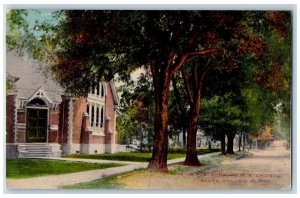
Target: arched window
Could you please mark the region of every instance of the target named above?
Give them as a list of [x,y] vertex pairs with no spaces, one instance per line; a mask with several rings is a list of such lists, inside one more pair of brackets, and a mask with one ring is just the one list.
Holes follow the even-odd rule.
[[100,95],[100,86],[98,82],[97,86],[96,90],[97,88],[96,92],[96,95]]
[[91,89],[91,93],[94,94],[96,94],[96,87],[93,85]]
[[101,84],[101,97],[104,97],[104,87],[102,83]]
[[97,106],[96,117],[96,125],[94,125],[98,127],[99,125],[99,108]]
[[92,106],[92,110],[91,121],[91,127],[95,126],[94,125],[94,115],[95,117],[94,113],[95,114],[94,110],[94,106]]
[[92,86],[91,91],[88,95],[87,100],[87,104],[86,110],[89,116],[90,124],[90,131],[91,129],[94,135],[99,134],[103,134],[104,132],[105,118],[104,119],[105,97],[105,92],[106,94],[105,86],[106,86],[105,82],[98,82],[100,83],[95,83],[93,87]]
[[100,124],[100,128],[103,128],[104,124],[104,109],[105,108],[101,107],[101,113]]

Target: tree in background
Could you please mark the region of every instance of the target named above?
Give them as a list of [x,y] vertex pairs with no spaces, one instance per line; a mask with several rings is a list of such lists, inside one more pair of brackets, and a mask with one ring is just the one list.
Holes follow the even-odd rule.
[[172,85],[171,89],[172,89],[170,98],[169,117],[171,128],[179,133],[182,132],[182,146],[185,151],[186,149],[186,143],[187,125],[187,121],[188,103],[186,94],[184,91],[184,85],[182,81],[179,77],[179,75],[176,75],[172,80]]
[[[248,31],[252,33],[251,37],[246,37],[240,41],[239,53],[243,56],[239,59],[241,63],[237,69],[238,72],[224,81],[218,74],[212,75],[207,80],[205,88],[210,90],[204,90],[207,99],[203,103],[208,112],[203,112],[203,126],[218,138],[221,138],[222,146],[222,152],[225,152],[224,140],[225,132],[217,133],[212,130],[220,131],[226,127],[220,123],[222,119],[216,119],[210,116],[223,116],[212,110],[215,109],[222,112],[222,103],[216,101],[215,96],[224,96],[222,91],[232,91],[239,94],[237,96],[242,99],[241,104],[242,116],[239,122],[241,132],[250,137],[257,137],[259,132],[268,125],[272,126],[275,121],[278,127],[285,119],[289,124],[290,91],[291,69],[291,58],[290,35],[291,33],[289,12],[245,12]],[[217,86],[211,86],[218,82]],[[275,23],[275,29],[273,23]]]
[[[276,128],[279,126],[286,126],[285,130],[286,138],[289,140],[290,130],[291,82],[292,57],[291,54],[291,33],[291,17],[290,12],[278,11],[265,12],[265,16],[261,22],[262,23],[255,23],[256,25],[252,30],[263,42],[263,52],[255,65],[254,63],[249,72],[251,76],[252,85],[242,91],[247,100],[248,107],[248,114],[250,115],[249,124],[252,136],[256,136],[259,131],[267,125]],[[250,22],[254,23],[256,16],[249,11],[248,16]],[[279,130],[274,130],[275,139],[281,132],[282,128]]]
[[[150,152],[153,145],[153,135],[154,108],[153,89],[151,85],[151,77],[148,71],[144,73],[141,73],[137,80],[138,81],[132,81],[121,86],[119,91],[122,91],[121,102],[120,100],[121,106],[120,108],[121,114],[117,119],[117,129],[119,136],[119,142],[122,144],[128,144],[135,140],[140,140],[140,151],[142,152],[145,146],[147,146]],[[147,142],[147,145],[144,145],[145,138]]]

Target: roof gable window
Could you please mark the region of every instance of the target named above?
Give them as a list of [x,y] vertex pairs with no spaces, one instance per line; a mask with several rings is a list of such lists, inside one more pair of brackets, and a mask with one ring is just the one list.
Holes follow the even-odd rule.
[[43,107],[47,107],[46,101],[45,103],[42,99],[38,98],[35,98],[31,100],[27,105],[28,106]]

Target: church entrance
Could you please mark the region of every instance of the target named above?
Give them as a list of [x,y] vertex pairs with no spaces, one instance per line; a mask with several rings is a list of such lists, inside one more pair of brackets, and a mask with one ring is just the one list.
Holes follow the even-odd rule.
[[26,129],[26,142],[31,143],[43,142],[47,142],[47,136],[48,116],[48,109],[39,107],[37,106],[43,106],[43,103],[45,106],[45,104],[42,100],[38,101],[36,100],[34,101],[39,103],[37,103],[33,105],[30,101],[29,106],[28,108],[27,106],[27,113],[26,118],[27,116]]

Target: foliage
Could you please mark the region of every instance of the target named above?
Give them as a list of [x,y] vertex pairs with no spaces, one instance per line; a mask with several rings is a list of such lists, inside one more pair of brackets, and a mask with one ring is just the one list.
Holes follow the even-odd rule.
[[7,79],[6,82],[6,91],[11,91],[13,87],[13,80]]
[[143,146],[144,139],[148,139],[147,140],[148,147],[152,146],[154,130],[153,126],[154,116],[154,109],[153,90],[151,87],[151,85],[149,73],[141,73],[137,80],[130,83],[126,84],[121,87],[122,96],[121,97],[121,115],[117,119],[117,129],[119,136],[119,142],[122,144],[127,144],[132,143],[133,140],[139,140],[142,145],[141,150]]
[[[279,117],[283,118],[289,123],[290,109],[291,59],[290,21],[289,12],[270,12],[245,12],[244,31],[246,36],[239,41],[239,53],[243,56],[237,56],[239,62],[238,67],[233,71],[233,75],[222,76],[214,72],[206,82],[206,86],[204,88],[205,100],[203,100],[203,123],[206,130],[212,132],[224,127],[219,125],[226,120],[230,120],[230,116],[223,112],[225,111],[229,113],[235,109],[233,105],[237,105],[241,112],[235,111],[238,120],[232,121],[241,123],[239,128],[248,133],[254,135],[266,125],[271,125],[276,121],[277,125]],[[240,101],[234,100],[228,103],[226,95],[232,93],[235,97],[240,99]],[[285,16],[279,21],[273,20],[280,18],[274,16]],[[227,103],[222,99],[220,103],[220,98],[224,98]],[[281,106],[280,111],[276,106]]]
[[[43,68],[50,72],[50,65],[56,64],[57,56],[56,52],[62,47],[61,41],[67,36],[62,32],[64,32],[60,25],[59,26],[60,22],[64,21],[64,18],[60,11],[50,10],[32,10],[12,9],[7,13],[6,20],[7,18],[6,29],[6,44],[7,50],[11,50],[20,55],[26,54],[42,63],[48,66]],[[46,19],[43,15],[47,15]]]
[[268,126],[265,126],[265,128],[264,126],[260,132],[260,134],[256,137],[257,141],[271,141],[273,139],[273,135],[272,128]]
[[[292,49],[291,12],[284,12],[270,11],[265,14],[264,23],[264,29],[256,29],[257,33],[262,37],[265,43],[264,51],[264,55],[259,62],[262,67],[256,67],[256,72],[252,71],[253,85],[250,89],[244,91],[247,96],[250,108],[248,112],[254,116],[252,116],[252,130],[260,131],[266,125],[273,126],[271,127],[286,131],[286,134],[284,138],[289,138],[290,134],[291,96],[291,91]],[[274,133],[274,135],[283,138],[280,131],[279,133]],[[277,126],[287,126],[282,128]]]
[[113,163],[103,163],[105,164],[97,163],[72,162],[64,161],[53,160],[31,159],[12,159],[14,160],[7,159],[6,164],[6,178],[13,178],[17,179],[35,177],[49,175],[56,175],[69,173],[85,171],[90,170],[103,169],[113,167],[122,166],[121,164]]

